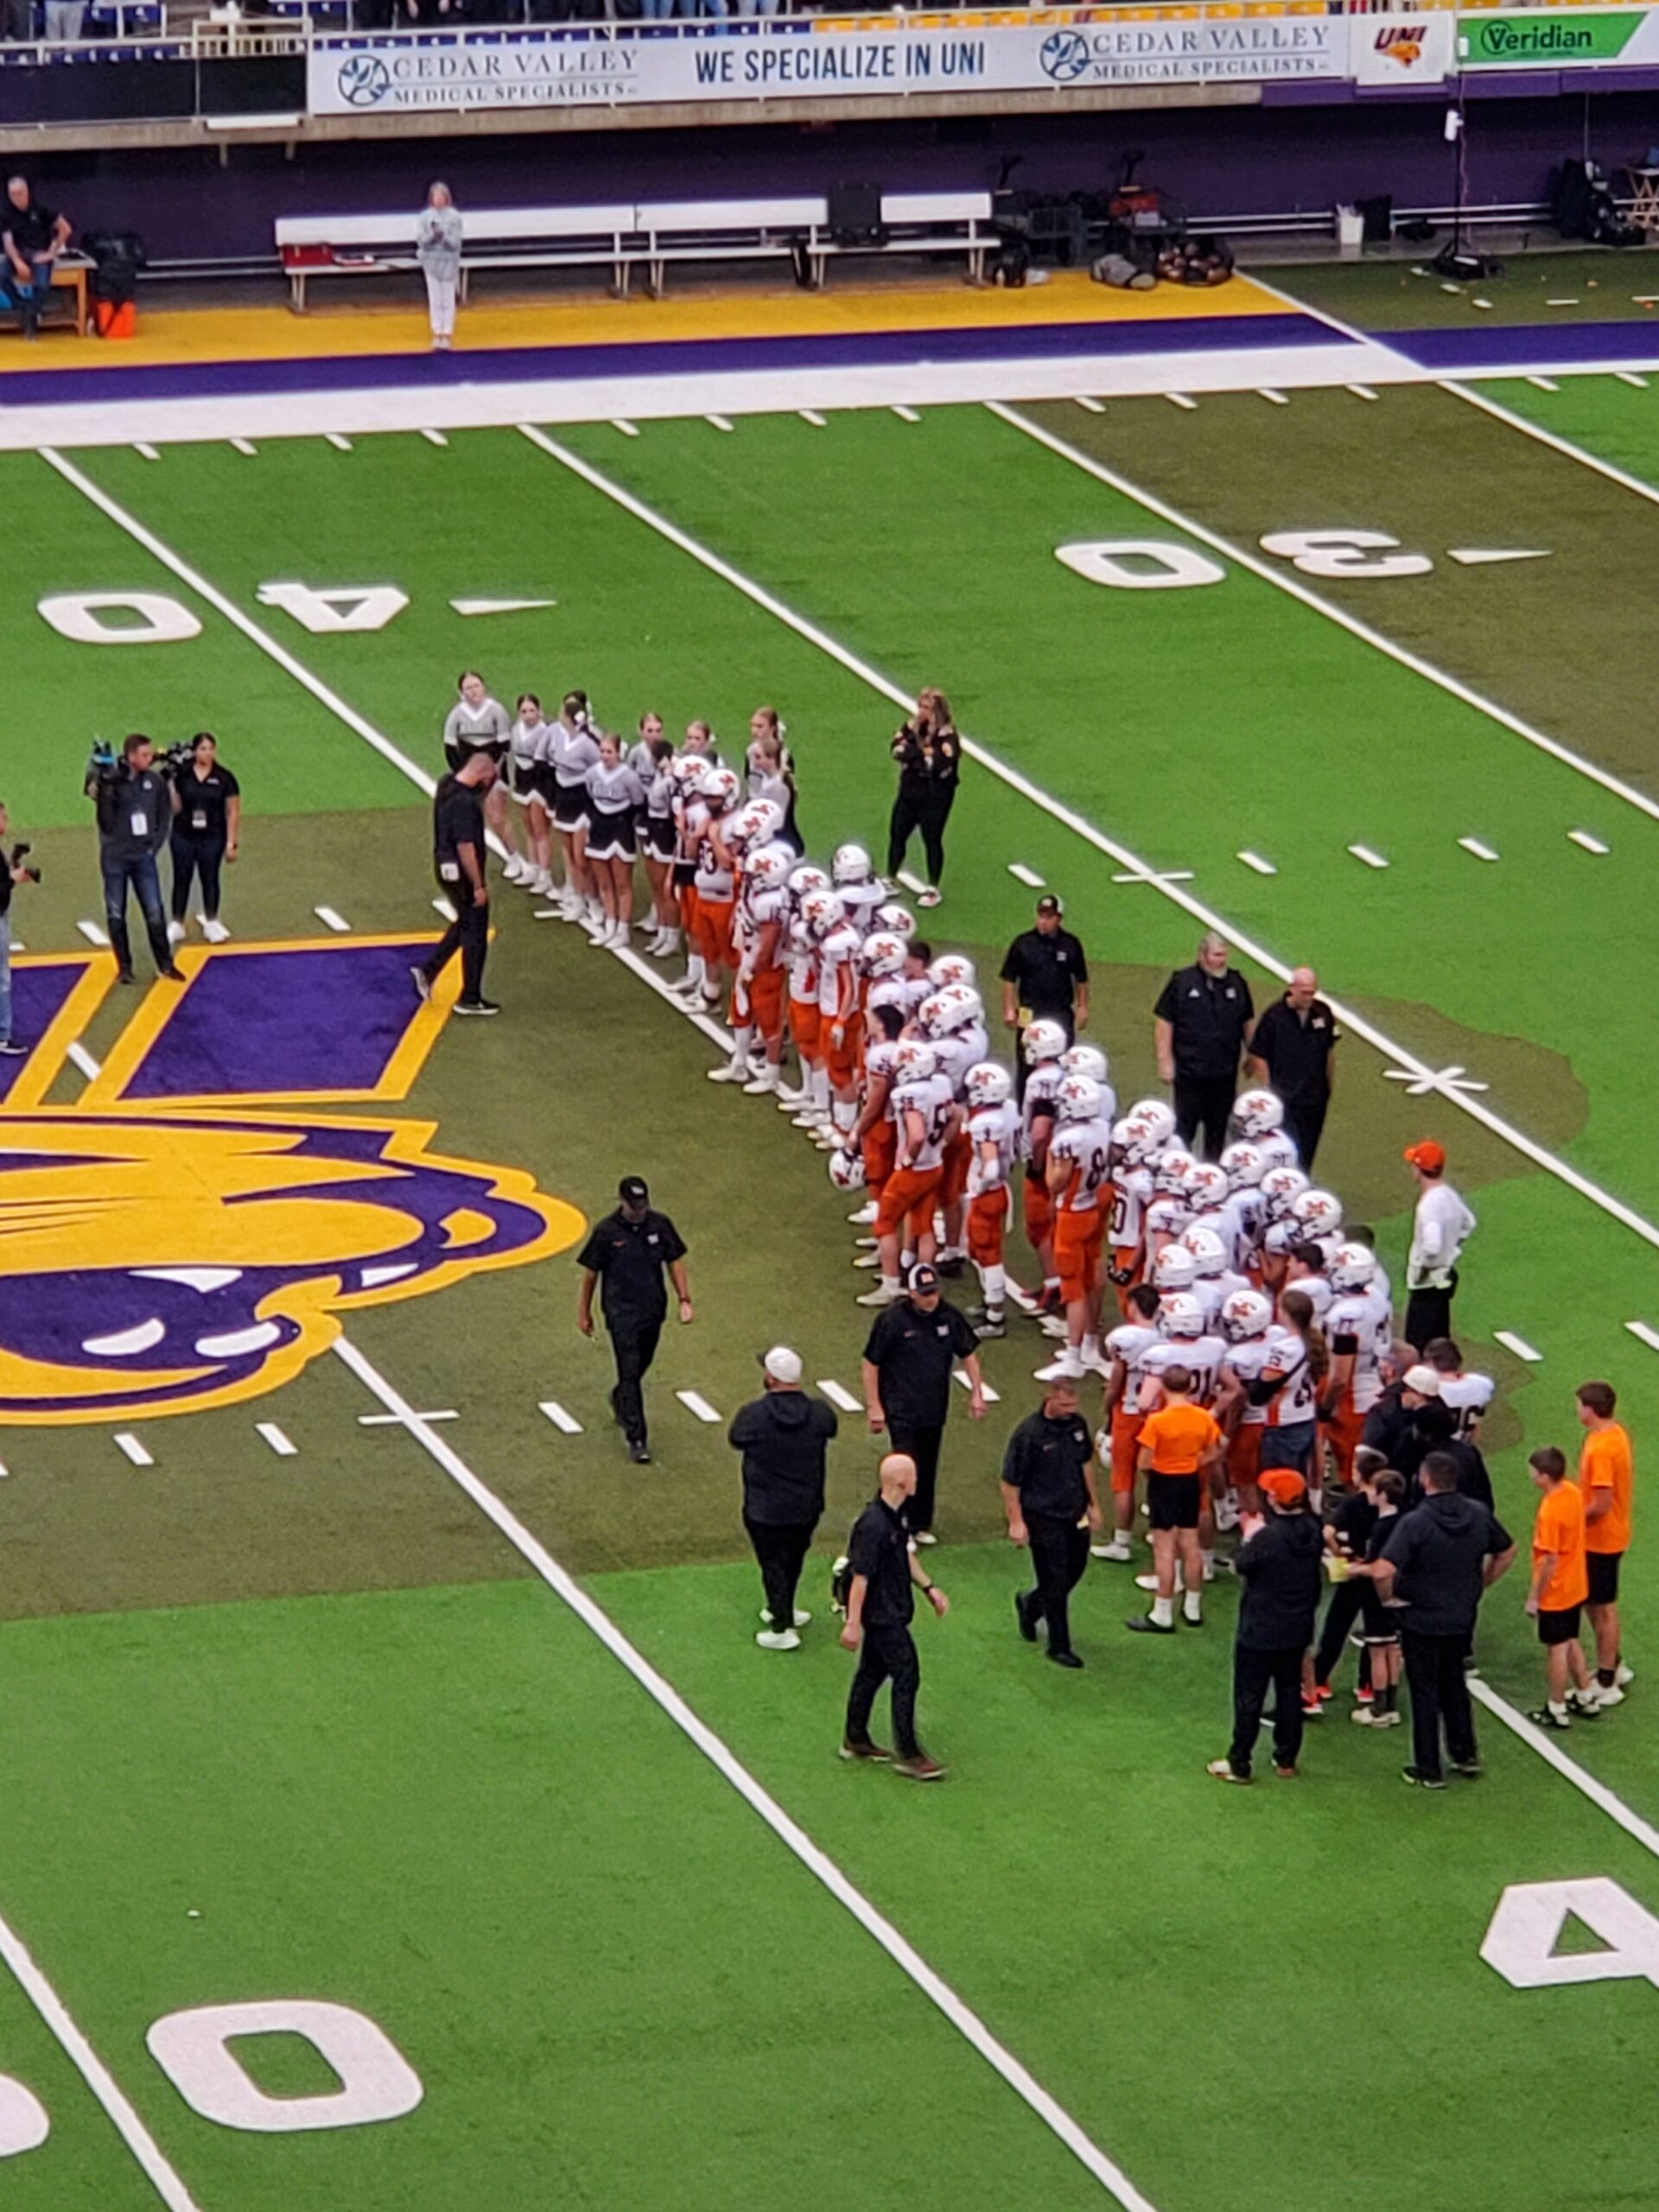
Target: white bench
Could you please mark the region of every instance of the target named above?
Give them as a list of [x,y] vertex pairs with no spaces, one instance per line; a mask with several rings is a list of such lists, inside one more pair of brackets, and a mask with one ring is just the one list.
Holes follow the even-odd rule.
[[[828,197],[812,196],[620,203],[580,207],[464,211],[461,296],[475,269],[607,266],[616,294],[626,296],[632,267],[644,263],[652,291],[662,294],[671,263],[805,257],[811,283],[823,285],[829,257],[859,253],[966,254],[971,280],[983,281],[985,256],[995,243],[988,192],[887,194],[880,201],[880,220],[887,234],[880,245],[837,245],[830,235]],[[409,213],[278,218],[274,232],[296,312],[305,312],[308,283],[314,277],[413,270],[416,215]]]
[[[512,266],[603,266],[611,269],[613,286],[620,294],[627,290],[630,264],[642,257],[629,243],[636,230],[636,209],[631,202],[580,207],[466,211],[461,288],[463,299],[471,270]],[[276,243],[290,284],[290,302],[296,312],[305,312],[307,283],[312,277],[412,270],[416,264],[414,251],[416,215],[341,215],[277,219],[275,227]]]

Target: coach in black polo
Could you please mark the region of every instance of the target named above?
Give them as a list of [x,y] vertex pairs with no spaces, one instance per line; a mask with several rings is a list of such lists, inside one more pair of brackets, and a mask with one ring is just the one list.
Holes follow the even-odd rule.
[[864,1347],[861,1372],[870,1433],[888,1434],[893,1451],[913,1459],[918,1472],[914,1493],[906,1508],[907,1528],[918,1544],[931,1545],[938,1458],[948,1412],[950,1379],[955,1363],[961,1360],[969,1383],[969,1416],[982,1419],[985,1407],[976,1336],[962,1313],[942,1298],[937,1270],[925,1262],[912,1269],[907,1294],[877,1314]]
[[694,1318],[684,1262],[687,1249],[669,1217],[650,1207],[648,1186],[641,1177],[626,1175],[619,1184],[619,1208],[596,1224],[579,1257],[582,1276],[578,1303],[578,1327],[584,1336],[593,1335],[592,1300],[595,1285],[602,1280],[603,1317],[612,1341],[618,1380],[609,1396],[614,1416],[625,1431],[632,1462],[642,1465],[650,1461],[642,1389],[643,1378],[654,1359],[667,1306],[664,1271],[673,1281],[681,1323],[689,1324]]
[[1254,1010],[1249,983],[1230,963],[1230,949],[1224,938],[1211,931],[1200,940],[1195,963],[1172,975],[1154,1007],[1154,1041],[1160,1079],[1172,1086],[1178,1134],[1182,1142],[1198,1149],[1201,1135],[1203,1155],[1214,1160],[1224,1147],[1236,1090],[1241,1056],[1250,1038]]
[[1333,1086],[1332,1050],[1340,1039],[1332,1009],[1318,994],[1318,977],[1311,967],[1293,970],[1287,991],[1264,1011],[1249,1038],[1249,1065],[1284,1102],[1286,1128],[1296,1144],[1300,1167],[1311,1173]]
[[1024,1031],[1033,1020],[1046,1018],[1060,1022],[1070,1044],[1088,1021],[1088,975],[1085,954],[1080,940],[1063,928],[1063,903],[1056,894],[1046,893],[1037,901],[1034,926],[1012,941],[1000,972],[1003,988],[1004,1026],[1015,1031],[1017,1082],[1022,1094],[1026,1072],[1022,1044]]
[[1015,1595],[1014,1608],[1020,1635],[1034,1643],[1039,1624],[1046,1623],[1048,1658],[1065,1668],[1079,1669],[1084,1662],[1071,1648],[1068,1599],[1087,1568],[1090,1534],[1101,1527],[1090,1432],[1080,1416],[1076,1381],[1065,1377],[1051,1383],[1040,1408],[1020,1424],[1008,1441],[1001,1477],[1011,1541],[1027,1544],[1035,1579],[1035,1588]]

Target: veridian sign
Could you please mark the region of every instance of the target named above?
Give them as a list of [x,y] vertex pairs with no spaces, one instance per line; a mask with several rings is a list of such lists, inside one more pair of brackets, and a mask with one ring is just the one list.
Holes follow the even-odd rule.
[[1646,20],[1646,11],[1596,11],[1575,9],[1567,11],[1495,16],[1490,18],[1465,16],[1459,19],[1459,45],[1464,66],[1471,68],[1548,68],[1568,65],[1588,66],[1618,61]]

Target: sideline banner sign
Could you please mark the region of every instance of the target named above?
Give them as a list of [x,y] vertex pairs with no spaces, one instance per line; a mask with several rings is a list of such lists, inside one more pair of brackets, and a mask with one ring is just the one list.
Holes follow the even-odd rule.
[[1529,10],[1522,13],[1465,13],[1458,17],[1459,63],[1468,70],[1547,70],[1569,67],[1654,66],[1659,59],[1659,26],[1651,10],[1579,7]]
[[[1338,79],[1349,74],[1350,22],[1299,9],[1293,3],[1280,15],[1138,14],[1135,20],[1080,14],[1020,26],[965,16],[944,29],[880,25],[842,29],[807,22],[756,21],[374,37],[326,36],[314,40],[308,58],[308,105],[313,114],[345,115],[520,106],[626,105],[788,98],[827,99],[881,92],[1065,91],[1105,86]],[[1398,63],[1376,81],[1395,81]]]
[[1455,69],[1455,18],[1447,11],[1414,15],[1358,15],[1349,17],[1349,73],[1356,84],[1367,87],[1438,83]]

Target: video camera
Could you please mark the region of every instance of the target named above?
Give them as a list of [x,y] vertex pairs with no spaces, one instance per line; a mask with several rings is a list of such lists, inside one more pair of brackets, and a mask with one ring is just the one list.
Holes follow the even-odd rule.
[[107,741],[100,738],[94,740],[84,778],[83,790],[90,795],[99,787],[115,782],[121,774],[123,764]]
[[182,771],[193,760],[194,747],[193,740],[179,741],[159,753],[154,764],[158,772],[167,779],[170,779]]
[[38,885],[42,880],[40,868],[26,866],[27,856],[32,852],[32,845],[26,842],[20,842],[13,846],[10,857],[10,867],[13,872],[21,870],[29,881]]

